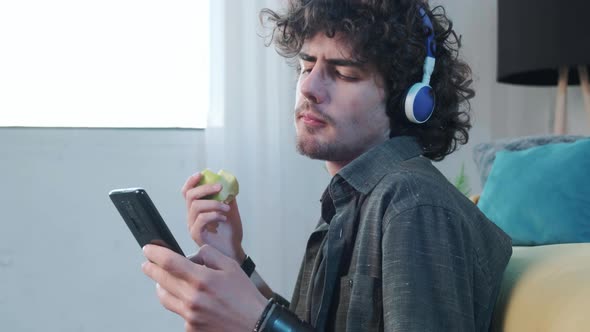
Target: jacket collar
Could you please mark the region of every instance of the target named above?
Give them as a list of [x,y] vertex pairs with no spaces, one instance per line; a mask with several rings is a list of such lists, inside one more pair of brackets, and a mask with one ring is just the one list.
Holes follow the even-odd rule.
[[330,185],[332,187],[344,181],[350,185],[355,190],[364,194],[368,194],[387,173],[389,173],[404,161],[422,155],[422,148],[414,137],[405,136],[391,138],[384,142],[370,149],[342,168],[333,178]]

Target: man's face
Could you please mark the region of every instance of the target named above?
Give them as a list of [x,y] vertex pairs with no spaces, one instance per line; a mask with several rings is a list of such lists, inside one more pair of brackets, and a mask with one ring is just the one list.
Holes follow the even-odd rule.
[[373,146],[387,140],[389,135],[389,119],[385,112],[385,94],[381,77],[371,66],[354,61],[348,43],[337,34],[333,39],[320,32],[304,42],[299,58],[301,70],[297,85],[295,112],[295,123],[297,135],[297,148],[300,153],[314,159],[338,162],[349,162]]

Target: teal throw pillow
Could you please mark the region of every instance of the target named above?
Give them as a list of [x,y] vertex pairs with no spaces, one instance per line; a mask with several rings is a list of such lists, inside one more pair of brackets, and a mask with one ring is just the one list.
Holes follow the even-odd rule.
[[477,144],[473,149],[473,159],[480,176],[481,186],[484,187],[494,162],[497,153],[502,150],[519,151],[546,144],[572,142],[582,139],[588,138],[584,136],[564,135],[543,135],[541,136],[526,136],[522,137],[501,139],[490,142]]
[[478,203],[479,207],[486,216],[513,238],[513,245],[522,245],[526,246],[562,243],[590,242],[590,139],[584,139],[571,143],[561,143],[549,144],[520,151],[502,151],[498,152]]

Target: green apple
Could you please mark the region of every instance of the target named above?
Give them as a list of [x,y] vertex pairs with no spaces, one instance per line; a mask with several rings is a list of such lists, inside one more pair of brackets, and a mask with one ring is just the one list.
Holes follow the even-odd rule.
[[224,170],[220,170],[217,174],[208,169],[206,169],[200,173],[203,175],[198,185],[207,184],[221,183],[223,189],[218,193],[206,198],[224,202],[228,204],[236,197],[239,192],[239,185],[237,180],[235,176],[228,172]]

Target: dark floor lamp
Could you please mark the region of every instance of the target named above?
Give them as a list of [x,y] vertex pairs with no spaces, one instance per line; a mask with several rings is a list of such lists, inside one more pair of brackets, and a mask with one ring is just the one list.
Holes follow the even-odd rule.
[[566,110],[566,94],[568,85],[580,85],[590,126],[590,87],[588,75],[588,68],[590,64],[590,0],[498,0],[498,53],[497,82],[535,86],[557,86],[557,93],[554,120],[554,134],[565,134],[567,121]]

